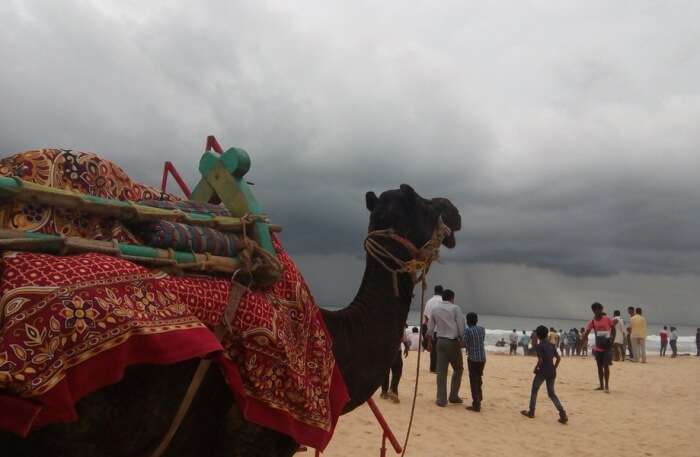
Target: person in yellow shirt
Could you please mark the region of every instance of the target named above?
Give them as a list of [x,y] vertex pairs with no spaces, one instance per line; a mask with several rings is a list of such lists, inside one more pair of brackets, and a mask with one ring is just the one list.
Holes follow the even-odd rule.
[[553,327],[550,327],[548,334],[547,341],[555,347],[555,349],[559,347],[560,336]]
[[646,363],[646,352],[647,322],[642,313],[642,308],[636,308],[635,313],[630,319],[630,324],[631,340],[633,351],[633,362],[639,362]]

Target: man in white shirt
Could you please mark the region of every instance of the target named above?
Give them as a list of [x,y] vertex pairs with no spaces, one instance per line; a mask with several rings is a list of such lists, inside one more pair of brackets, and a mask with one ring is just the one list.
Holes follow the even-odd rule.
[[[459,396],[459,391],[463,369],[463,364],[460,340],[465,331],[466,325],[465,319],[460,308],[454,304],[454,292],[448,289],[443,292],[442,301],[431,310],[427,330],[428,334],[436,334],[437,366],[437,393],[436,404],[441,407],[446,406],[448,400],[452,403],[464,403]],[[453,371],[449,399],[446,390],[448,365],[452,366]]]
[[517,355],[517,348],[519,336],[518,335],[516,329],[513,329],[513,332],[509,335],[510,349],[509,355]]
[[625,361],[625,343],[627,339],[627,333],[624,321],[619,310],[615,310],[613,314],[613,320],[615,327],[615,337],[613,343],[613,357],[615,361]]
[[[420,350],[419,345],[419,339],[420,331],[419,327],[414,326],[410,330],[410,334],[408,334],[408,338],[408,339],[410,343],[410,350],[412,350],[416,351]],[[408,333],[408,329],[407,332]]]
[[435,335],[427,332],[427,326],[432,309],[438,304],[442,302],[442,297],[443,289],[442,285],[436,285],[434,288],[434,294],[426,303],[424,308],[423,323],[422,329],[423,331],[423,336],[426,346],[423,347],[430,349],[430,373],[436,373],[436,368],[437,360]]
[[677,346],[678,336],[676,327],[672,326],[671,325],[670,330],[671,330],[669,338],[672,351],[672,358],[673,358],[677,357],[678,353]]

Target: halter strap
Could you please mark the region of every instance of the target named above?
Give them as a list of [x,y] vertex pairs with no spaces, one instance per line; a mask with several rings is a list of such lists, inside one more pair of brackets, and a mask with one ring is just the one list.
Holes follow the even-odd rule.
[[[364,242],[365,251],[393,275],[393,284],[395,296],[399,297],[398,286],[398,273],[411,273],[412,283],[424,282],[432,262],[438,258],[440,246],[444,238],[450,234],[451,230],[444,223],[440,215],[431,238],[419,249],[409,240],[398,234],[392,229],[378,230],[370,232]],[[388,238],[397,242],[410,253],[411,258],[405,261],[396,257],[381,243],[374,238]],[[392,268],[387,264],[387,260],[396,263],[396,268]]]

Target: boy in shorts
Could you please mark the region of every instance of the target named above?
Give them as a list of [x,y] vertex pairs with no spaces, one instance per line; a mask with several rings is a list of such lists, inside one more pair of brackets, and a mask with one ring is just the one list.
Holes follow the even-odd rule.
[[565,425],[568,421],[568,417],[555,392],[554,386],[556,377],[556,370],[561,360],[556,348],[547,339],[548,331],[546,327],[541,325],[536,330],[539,342],[535,349],[538,361],[534,371],[535,376],[532,383],[531,395],[529,409],[521,411],[521,415],[534,419],[536,402],[538,391],[544,381],[546,383],[547,393],[560,415],[559,422]]

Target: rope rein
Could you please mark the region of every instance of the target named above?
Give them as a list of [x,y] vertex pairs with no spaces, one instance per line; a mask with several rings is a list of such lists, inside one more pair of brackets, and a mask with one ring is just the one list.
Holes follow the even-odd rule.
[[[372,231],[368,235],[364,243],[365,251],[371,256],[385,269],[392,274],[393,286],[395,296],[399,298],[398,283],[398,273],[409,273],[413,284],[421,283],[421,293],[420,316],[421,321],[424,314],[425,302],[425,295],[427,287],[426,279],[432,262],[439,258],[439,250],[443,239],[452,232],[444,223],[439,216],[432,237],[420,249],[416,249],[414,245],[407,239],[395,233],[392,229]],[[410,415],[402,450],[401,457],[405,456],[414,418],[417,397],[420,368],[422,340],[423,334],[419,331],[418,344],[418,352],[414,388]],[[396,257],[375,238],[391,239],[399,243],[411,253],[412,258],[405,261]],[[393,269],[388,265],[389,260],[397,266]]]
[[[412,425],[414,417],[418,388],[418,380],[420,372],[420,365],[422,349],[422,332],[419,332],[418,343],[418,350],[416,370],[416,377],[415,381],[410,415],[405,438],[401,455],[401,457],[404,457],[412,428]],[[425,293],[428,286],[424,278],[421,285],[421,302],[420,311],[421,309],[420,318],[422,319],[424,313],[425,301]]]

